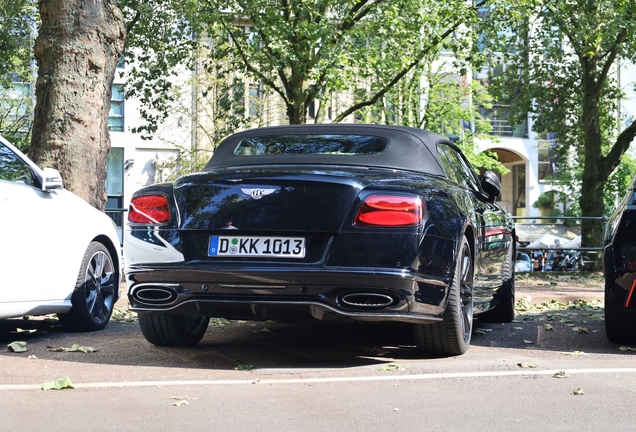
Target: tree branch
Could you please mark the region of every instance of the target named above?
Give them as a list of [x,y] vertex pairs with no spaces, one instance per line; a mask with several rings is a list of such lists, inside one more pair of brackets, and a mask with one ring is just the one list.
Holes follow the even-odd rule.
[[608,154],[603,159],[602,164],[603,174],[604,178],[608,178],[611,173],[618,165],[623,154],[628,150],[631,143],[636,136],[636,120],[634,120],[618,137],[615,143]]
[[421,51],[417,58],[400,71],[397,75],[369,100],[355,104],[337,116],[333,122],[338,123],[346,118],[347,116],[360,109],[374,104],[396,85],[406,74],[419,64],[426,55],[443,40],[447,38],[458,27],[463,23],[458,21],[441,35],[436,37],[428,47]]
[[137,10],[134,17],[133,18],[130,22],[126,24],[126,32],[127,34],[131,33],[133,29],[139,20],[141,16],[141,12],[138,10]]
[[614,63],[617,57],[619,51],[620,45],[624,42],[627,35],[627,29],[623,29],[617,36],[615,41],[612,45],[612,48],[604,55],[598,58],[600,60],[607,56],[601,72],[601,74],[598,80],[598,85],[600,89],[603,86],[608,75],[611,67]]
[[279,94],[286,104],[290,103],[285,91],[278,86],[274,81],[270,79],[264,74],[259,70],[254,67],[249,61],[246,54],[242,48],[240,43],[234,38],[230,29],[228,25],[225,20],[220,20],[223,27],[227,32],[232,42],[239,54],[241,58],[246,69],[255,75],[260,79],[267,85],[272,88],[275,92]]
[[[369,100],[358,103],[352,106],[337,116],[333,122],[338,123],[354,112],[367,106],[373,105],[389,91],[410,71],[420,63],[423,59],[433,48],[437,46],[458,28],[465,20],[456,22],[440,35],[436,36],[430,44],[424,49],[420,53],[415,60],[402,69],[396,76]],[[472,7],[473,11],[476,11],[490,0],[483,0]]]

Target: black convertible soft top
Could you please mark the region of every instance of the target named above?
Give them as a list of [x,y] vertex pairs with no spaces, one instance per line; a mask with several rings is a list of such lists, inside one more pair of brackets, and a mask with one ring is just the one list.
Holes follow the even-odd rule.
[[[290,164],[333,165],[342,165],[386,168],[421,172],[443,176],[444,172],[438,156],[436,145],[439,141],[454,145],[441,135],[420,129],[400,126],[349,124],[321,124],[317,125],[286,125],[252,129],[232,135],[220,143],[204,170],[250,166]],[[320,141],[320,152],[304,152],[303,145],[304,137],[308,143]],[[297,139],[298,144],[292,144]]]

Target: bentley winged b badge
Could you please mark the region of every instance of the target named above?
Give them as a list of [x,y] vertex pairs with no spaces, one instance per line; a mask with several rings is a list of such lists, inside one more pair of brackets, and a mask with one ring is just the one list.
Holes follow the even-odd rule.
[[245,194],[252,197],[254,199],[259,199],[276,191],[276,189],[272,188],[273,189],[246,188],[242,188],[241,191]]

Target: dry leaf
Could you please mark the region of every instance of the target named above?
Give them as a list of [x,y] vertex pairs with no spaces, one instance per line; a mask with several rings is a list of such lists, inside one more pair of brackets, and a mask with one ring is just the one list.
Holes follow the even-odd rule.
[[44,383],[42,386],[42,390],[54,390],[71,389],[75,389],[71,381],[68,376],[55,381]]
[[26,347],[27,343],[23,341],[15,341],[7,345],[6,351],[8,351],[18,353],[26,352],[27,348]]
[[385,371],[393,371],[397,370],[398,371],[402,371],[406,369],[405,366],[403,366],[396,364],[388,364],[379,368],[378,370]]

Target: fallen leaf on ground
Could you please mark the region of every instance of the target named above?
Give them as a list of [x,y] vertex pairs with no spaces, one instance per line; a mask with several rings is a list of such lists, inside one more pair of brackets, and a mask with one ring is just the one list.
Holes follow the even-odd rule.
[[524,343],[527,344],[534,344],[534,342],[529,340],[524,340]]
[[572,330],[575,331],[576,331],[582,334],[588,334],[589,332],[587,328],[583,327],[573,327]]
[[26,358],[31,359],[38,359],[38,357],[34,355],[30,355]]
[[561,354],[565,355],[580,356],[588,356],[588,354],[582,351],[575,351],[571,352],[562,352]]
[[557,371],[553,376],[553,377],[558,378],[568,378],[570,377],[569,374],[564,371]]
[[73,386],[71,381],[68,376],[63,378],[62,378],[55,381],[44,383],[42,386],[42,390],[60,390],[69,388],[74,390],[74,386]]
[[240,364],[234,368],[235,370],[240,371],[248,371],[254,368],[254,366],[250,364]]
[[6,351],[14,352],[17,353],[26,352],[27,348],[26,347],[27,343],[23,341],[15,341],[7,345]]
[[406,369],[406,368],[407,367],[396,364],[391,363],[380,367],[378,370],[385,371],[397,371],[395,370],[402,371]]
[[518,365],[518,366],[525,369],[526,368],[536,368],[537,366],[531,363],[527,362],[521,362],[516,364]]
[[548,324],[544,324],[544,327],[545,331],[554,331],[554,327],[552,325]]
[[171,396],[173,397],[169,397],[166,399],[183,400],[195,400],[198,398],[194,398],[186,396]]
[[97,352],[98,350],[94,348],[85,346],[82,346],[78,344],[74,344],[70,347],[65,347],[49,348],[49,351],[56,352],[79,352],[88,353]]
[[253,333],[276,333],[266,327],[263,328],[259,330],[253,330]]
[[130,323],[138,321],[138,317],[136,312],[130,311],[128,306],[122,308],[114,308],[111,316],[110,321],[113,321],[121,323]]
[[573,395],[584,395],[583,389],[579,388],[573,391]]
[[229,325],[233,322],[229,320],[224,318],[211,318],[209,324],[214,327],[214,326],[219,327]]
[[173,403],[172,406],[186,406],[188,405],[188,401],[186,400],[180,400]]
[[624,351],[636,351],[636,348],[624,346],[621,346],[620,348],[619,346],[619,350]]

